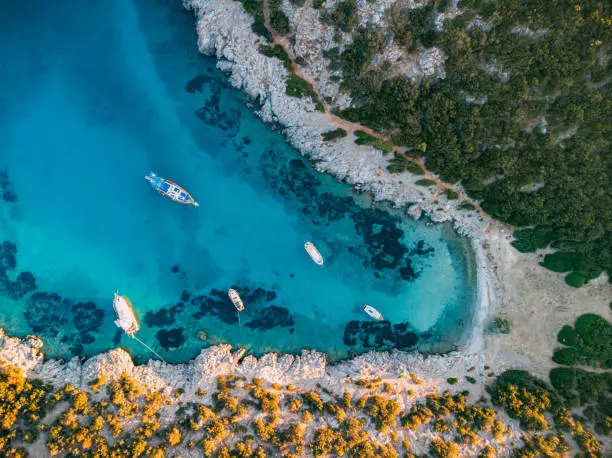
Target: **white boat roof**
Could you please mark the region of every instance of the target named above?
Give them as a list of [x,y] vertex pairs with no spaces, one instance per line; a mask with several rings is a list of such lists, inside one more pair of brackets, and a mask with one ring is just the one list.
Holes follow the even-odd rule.
[[315,263],[322,264],[323,262],[323,258],[319,251],[318,250],[314,245],[312,242],[306,242],[304,246],[306,250]]
[[115,295],[113,304],[118,317],[116,324],[120,327],[126,331],[128,331],[134,327],[134,326],[138,326],[136,318],[133,313],[132,309],[124,297],[119,295]]

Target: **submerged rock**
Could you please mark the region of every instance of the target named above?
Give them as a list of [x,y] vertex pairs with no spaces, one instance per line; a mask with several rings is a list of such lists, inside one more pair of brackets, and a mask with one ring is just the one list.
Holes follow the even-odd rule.
[[273,305],[272,306],[263,308],[258,313],[258,317],[246,323],[246,327],[253,329],[258,329],[263,331],[278,327],[290,327],[294,325],[294,322],[288,309]]
[[415,346],[419,340],[418,335],[410,329],[409,323],[405,322],[393,325],[388,321],[362,321],[352,320],[346,325],[344,333],[344,344],[348,346],[354,346],[366,349],[376,349],[380,350],[393,348],[404,349],[410,348]]

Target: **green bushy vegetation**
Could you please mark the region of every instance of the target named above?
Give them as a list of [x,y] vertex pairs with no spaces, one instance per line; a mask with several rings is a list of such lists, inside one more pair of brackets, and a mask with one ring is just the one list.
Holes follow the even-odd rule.
[[558,341],[567,347],[555,351],[553,359],[556,363],[566,365],[586,365],[608,369],[612,369],[612,325],[604,318],[598,315],[592,314],[585,314],[578,317],[573,328],[569,326],[564,326],[558,334]]
[[336,139],[342,138],[347,136],[347,131],[341,128],[336,128],[338,129],[328,131],[321,134],[324,141],[332,141]]
[[[358,21],[357,14],[357,0],[345,0],[336,4],[332,9],[324,11],[321,15],[320,19],[323,24],[332,25],[345,32],[349,32],[356,26]],[[317,9],[321,7],[313,6]]]
[[277,57],[283,63],[284,67],[292,73],[293,71],[291,61],[285,50],[279,45],[272,46],[274,47],[261,45],[259,49],[262,54],[268,57]]
[[254,23],[252,25],[252,31],[266,40],[270,42],[274,40],[270,32],[266,29],[264,21],[263,4],[263,0],[237,0],[241,2],[244,8],[248,13],[252,15],[254,19]]
[[493,323],[493,327],[503,334],[509,334],[510,332],[510,328],[508,320],[504,318],[500,317],[496,317]]
[[358,130],[354,132],[357,138],[355,141],[356,144],[361,145],[369,145],[375,148],[381,150],[385,154],[392,151],[392,147],[389,143],[372,136],[364,131]]
[[[573,367],[558,367],[551,370],[549,376],[553,387],[566,399],[570,407],[584,407],[583,416],[593,424],[596,432],[607,435],[612,434],[612,372],[608,371],[596,373]],[[612,369],[612,327],[609,322],[599,315],[585,314],[578,317],[573,327],[566,325],[559,331],[557,338],[559,342],[567,347],[556,350],[553,355],[553,361],[566,366],[581,365],[586,365],[601,369]],[[591,443],[586,438],[584,443]]]
[[306,97],[310,97],[316,105],[317,110],[324,112],[325,111],[323,105],[319,101],[310,83],[296,75],[297,74],[292,73],[287,81],[286,86],[286,94],[293,97],[301,98]]
[[268,4],[269,8],[269,17],[270,25],[278,34],[282,36],[287,35],[290,31],[290,25],[289,20],[286,15],[282,12],[281,7],[281,0],[269,0]]
[[[417,84],[382,67],[373,67],[370,59],[384,49],[383,30],[359,28],[353,31],[353,42],[341,53],[328,53],[332,67],[343,69],[342,88],[350,92],[356,105],[337,114],[353,122],[360,122],[391,138],[395,144],[408,146],[414,152],[418,145],[427,167],[449,182],[461,182],[470,197],[482,201],[482,208],[496,218],[518,227],[513,245],[520,251],[526,252],[550,246],[558,252],[545,256],[542,266],[564,274],[568,285],[578,287],[606,271],[612,276],[612,201],[610,173],[612,166],[612,102],[606,77],[612,68],[604,47],[612,40],[611,13],[603,1],[589,0],[576,4],[565,2],[550,4],[536,0],[527,0],[516,3],[470,0],[462,2],[460,15],[445,22],[443,32],[434,27],[435,14],[445,8],[444,2],[429,2],[423,7],[411,9],[399,2],[386,13],[387,27],[394,32],[395,41],[411,54],[433,46],[441,47],[447,57],[444,63],[446,78],[429,80]],[[477,16],[492,27],[490,31],[465,26]],[[405,161],[394,157],[388,166],[392,172],[403,172]],[[337,15],[337,19],[329,21],[346,31],[353,29],[343,15]],[[543,34],[515,33],[518,26]],[[486,101],[481,104],[468,102],[466,94]]]
[[436,184],[435,181],[427,179],[420,179],[415,182],[416,185],[426,187],[433,186]]
[[552,233],[549,227],[539,226],[538,227],[522,229],[515,231],[513,236],[517,239],[511,243],[518,251],[523,253],[528,252],[532,252],[549,246],[552,240]]
[[407,158],[403,154],[395,152],[394,157],[390,160],[387,168],[390,172],[395,173],[401,173],[405,171],[417,175],[421,175],[425,173],[420,166],[411,161]]

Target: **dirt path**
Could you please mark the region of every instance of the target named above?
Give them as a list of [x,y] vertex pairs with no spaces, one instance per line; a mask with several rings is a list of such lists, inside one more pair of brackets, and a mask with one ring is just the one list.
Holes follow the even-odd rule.
[[[324,108],[325,115],[334,123],[350,133],[360,130],[370,135],[391,145],[393,152],[402,155],[408,160],[418,165],[424,172],[424,176],[435,183],[437,188],[450,190],[456,193],[459,199],[473,206],[478,213],[492,226],[494,219],[485,212],[482,207],[463,193],[453,188],[451,184],[443,182],[425,167],[423,158],[417,158],[407,155],[396,145],[391,142],[390,139],[369,128],[358,123],[354,123],[340,118],[332,113],[329,106],[325,101],[321,95],[314,80],[301,72],[300,68],[296,63],[285,37],[281,37],[272,27],[269,22],[269,17],[268,0],[263,0],[263,5],[264,21],[266,29],[270,32],[274,40],[274,43],[282,47],[291,61],[291,65],[293,70],[296,75],[306,81],[311,85],[318,100]],[[309,2],[307,1],[304,7],[308,6]],[[487,227],[484,232],[488,232],[489,228]]]

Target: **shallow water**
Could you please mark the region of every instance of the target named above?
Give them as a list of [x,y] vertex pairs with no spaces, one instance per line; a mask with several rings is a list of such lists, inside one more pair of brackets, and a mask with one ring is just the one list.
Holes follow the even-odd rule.
[[[0,202],[0,277],[0,325],[17,336],[35,332],[43,338],[48,356],[88,355],[121,344],[138,357],[148,357],[147,351],[119,332],[113,323],[112,294],[117,288],[132,299],[142,324],[138,336],[171,362],[191,359],[201,348],[221,341],[243,346],[256,354],[271,351],[296,352],[305,347],[328,351],[333,359],[369,349],[404,348],[447,350],[464,336],[470,317],[474,285],[469,246],[446,226],[435,226],[404,219],[401,212],[373,206],[368,196],[354,194],[351,188],[313,170],[303,158],[250,112],[242,95],[227,84],[225,76],[215,69],[215,60],[198,55],[192,14],[182,10],[179,3],[111,0],[83,2],[67,0],[50,3],[37,1],[0,7],[0,183],[4,200]],[[157,194],[143,178],[150,169],[177,182],[193,194],[201,207],[185,207]],[[239,319],[227,297],[228,287],[238,288],[247,307]],[[326,260],[325,267],[314,265],[302,247],[306,239],[314,242]],[[374,323],[360,310],[365,302],[379,309],[387,321]]]

